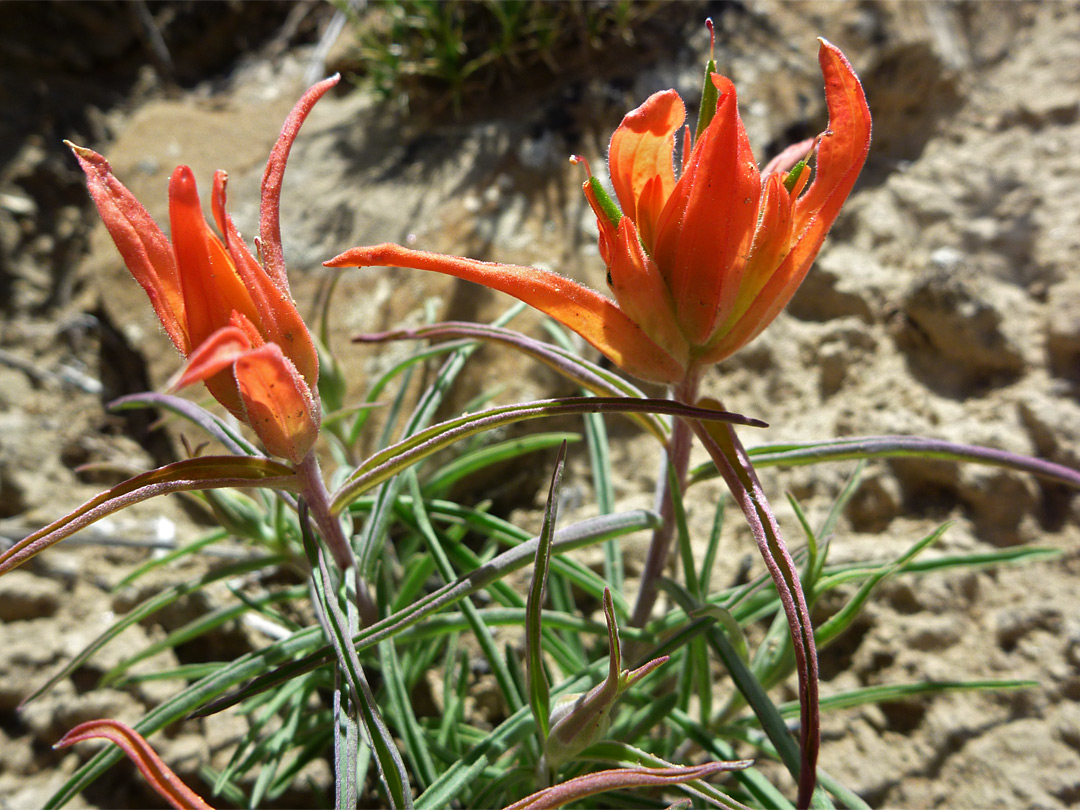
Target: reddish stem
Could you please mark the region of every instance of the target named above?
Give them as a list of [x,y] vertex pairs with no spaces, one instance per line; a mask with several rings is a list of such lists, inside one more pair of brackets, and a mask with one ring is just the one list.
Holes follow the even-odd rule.
[[780,530],[750,459],[735,432],[729,425],[718,426],[719,440],[700,422],[694,422],[693,429],[706,448],[743,512],[759,546],[760,551],[775,585],[789,625],[799,682],[801,717],[800,751],[801,755],[797,802],[799,808],[808,808],[816,783],[816,767],[820,742],[820,728],[818,682],[818,664],[813,630],[798,571],[784,543]]
[[[308,505],[311,516],[343,575],[350,568],[355,568],[355,558],[350,544],[343,531],[339,520],[331,511],[330,497],[322,478],[318,462],[314,452],[309,452],[302,462],[296,466],[300,494]],[[379,614],[366,583],[357,570],[355,574],[356,601],[360,619],[366,626],[378,620]]]
[[[657,484],[657,509],[663,521],[653,533],[642,574],[638,597],[631,619],[632,626],[643,627],[648,620],[658,597],[657,582],[662,575],[667,563],[675,530],[675,514],[673,496],[669,483],[670,479],[665,468],[661,471]],[[685,420],[675,417],[668,443],[666,460],[674,466],[680,490],[684,487],[687,475],[692,439],[692,429]],[[692,404],[696,401],[699,375],[692,371],[673,391],[674,399],[683,404]]]
[[351,547],[341,527],[340,522],[331,512],[329,495],[322,478],[318,461],[314,452],[309,452],[307,456],[295,467],[299,484],[299,493],[307,503],[313,519],[330,550],[338,567],[343,571],[353,566],[355,561]]

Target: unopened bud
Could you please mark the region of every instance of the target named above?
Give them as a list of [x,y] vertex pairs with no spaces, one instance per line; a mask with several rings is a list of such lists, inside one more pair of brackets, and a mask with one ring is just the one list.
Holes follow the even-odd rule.
[[557,700],[550,716],[550,733],[546,742],[544,756],[548,765],[555,768],[571,759],[592,744],[604,738],[610,726],[610,713],[618,697],[635,683],[668,660],[666,656],[649,662],[634,671],[622,671],[621,666],[621,648],[610,590],[604,589],[604,610],[608,628],[610,649],[608,674],[604,681],[585,694],[567,695]]

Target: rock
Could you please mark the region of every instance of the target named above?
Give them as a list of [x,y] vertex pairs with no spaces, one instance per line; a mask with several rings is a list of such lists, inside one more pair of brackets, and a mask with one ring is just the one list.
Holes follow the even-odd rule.
[[1056,634],[1061,630],[1063,618],[1062,613],[1058,608],[1047,606],[1026,606],[1004,611],[997,616],[995,636],[999,645],[1007,651],[1015,647],[1021,639],[1038,630]]
[[915,281],[905,294],[902,306],[904,321],[896,336],[897,345],[905,354],[912,370],[927,387],[945,396],[963,397],[1014,381],[1024,372],[1024,357],[1005,319],[1008,302],[993,300],[998,297],[988,285],[960,275],[936,272]]
[[879,471],[863,477],[858,489],[848,504],[845,513],[855,531],[873,534],[883,532],[898,514],[902,504],[902,494],[896,479],[892,476]]
[[1045,333],[1047,357],[1051,373],[1080,385],[1080,280],[1074,277],[1051,287],[1048,295]]
[[15,570],[0,579],[0,621],[9,622],[48,617],[55,614],[60,604],[60,592],[61,586],[57,583],[34,575],[25,571]]

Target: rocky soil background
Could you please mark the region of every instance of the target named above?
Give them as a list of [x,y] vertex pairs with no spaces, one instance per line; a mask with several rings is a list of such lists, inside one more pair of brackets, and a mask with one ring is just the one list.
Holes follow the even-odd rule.
[[[1080,467],[1080,186],[1080,8],[1071,3],[761,3],[669,6],[624,55],[525,93],[500,90],[457,121],[387,108],[371,92],[345,90],[321,102],[297,142],[286,178],[283,227],[296,297],[308,314],[327,275],[319,263],[350,245],[386,241],[552,268],[600,286],[594,222],[567,154],[583,152],[599,174],[606,140],[624,112],[666,86],[696,99],[708,40],[700,21],[711,13],[719,26],[717,64],[738,84],[742,114],[760,162],[790,141],[817,132],[824,120],[814,36],[825,36],[843,48],[863,78],[876,124],[871,160],[808,280],[784,315],[756,342],[709,375],[705,391],[773,426],[745,439],[752,444],[904,432],[989,445]],[[230,170],[230,207],[244,233],[255,233],[261,167],[285,114],[301,91],[332,7],[282,4],[99,4],[0,5],[0,394],[0,535],[18,537],[67,511],[126,474],[174,459],[182,450],[175,432],[152,430],[152,415],[108,415],[103,404],[119,395],[160,386],[176,368],[176,357],[94,215],[63,137],[98,148],[159,221],[166,222],[166,179],[177,162],[189,163],[206,190],[214,168]],[[898,580],[881,588],[856,627],[823,656],[823,694],[878,683],[1032,677],[1040,687],[1000,694],[957,694],[827,714],[822,765],[877,807],[1069,807],[1080,803],[1080,514],[1070,493],[1013,472],[901,459],[873,464],[831,541],[836,562],[897,554],[945,519],[954,523],[930,555],[1025,545],[1062,549],[1054,562]],[[0,580],[0,808],[38,807],[88,754],[50,747],[74,723],[105,715],[133,722],[174,687],[151,682],[119,691],[92,687],[112,663],[215,605],[212,593],[132,629],[42,701],[19,713],[17,703],[125,609],[191,568],[112,594],[110,588],[157,545],[192,539],[207,517],[191,504],[175,498],[128,510]],[[349,346],[349,335],[422,321],[431,306],[441,318],[492,318],[509,301],[464,283],[408,271],[373,269],[345,273],[333,301],[334,343],[357,392],[408,347]],[[798,533],[783,493],[792,492],[818,522],[852,470],[851,463],[769,472],[764,481],[790,538]],[[195,780],[201,763],[220,760],[243,727],[237,721],[183,724],[154,742],[183,777]],[[460,397],[506,382],[503,400],[550,393],[560,382],[501,350],[484,349]],[[611,423],[620,506],[649,506],[657,461],[651,440]],[[116,768],[80,799],[83,807],[149,806],[156,801],[127,768]],[[196,650],[183,648],[148,663],[151,667],[231,656],[265,640],[239,625]],[[546,465],[499,488],[500,502],[528,522]],[[731,526],[719,582],[755,560],[747,534]],[[583,451],[572,460],[578,515],[592,509]],[[703,484],[691,524],[707,527],[719,488]],[[328,58],[329,68],[350,63],[346,36]],[[310,782],[326,786],[330,771],[312,769]],[[535,318],[521,327],[541,335]]]

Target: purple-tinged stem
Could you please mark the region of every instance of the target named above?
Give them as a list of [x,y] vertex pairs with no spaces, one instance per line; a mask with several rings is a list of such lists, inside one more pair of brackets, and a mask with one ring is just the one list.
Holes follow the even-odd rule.
[[[675,530],[675,511],[669,476],[664,468],[658,477],[657,488],[657,508],[662,520],[661,526],[653,532],[641,578],[637,601],[631,619],[631,626],[642,627],[648,621],[658,596],[657,583],[663,573],[667,563]],[[688,471],[692,436],[692,429],[687,421],[677,417],[673,421],[672,431],[668,441],[666,460],[674,466],[680,489],[684,487]],[[697,390],[700,376],[692,371],[683,382],[674,387],[673,393],[675,401],[685,404],[693,404],[697,398]]]
[[[350,544],[343,531],[339,520],[331,511],[330,497],[322,478],[318,461],[314,452],[310,452],[296,467],[300,495],[307,503],[311,516],[328,546],[337,565],[344,575],[351,568],[355,568],[355,558]],[[366,626],[378,620],[378,611],[364,579],[357,575],[355,579],[356,599],[360,617]]]
[[353,552],[337,518],[331,514],[329,496],[322,478],[317,458],[314,452],[310,452],[296,467],[300,488],[299,492],[308,505],[312,516],[331,552],[339,569],[344,571],[354,565]]
[[784,543],[780,530],[755,471],[744,448],[733,429],[726,425],[719,425],[711,432],[700,422],[694,422],[693,429],[709,453],[740,507],[754,535],[765,563],[774,582],[789,625],[798,674],[801,712],[801,758],[797,802],[799,808],[808,808],[816,783],[816,767],[820,742],[820,728],[818,682],[818,664],[813,630],[798,571]]

